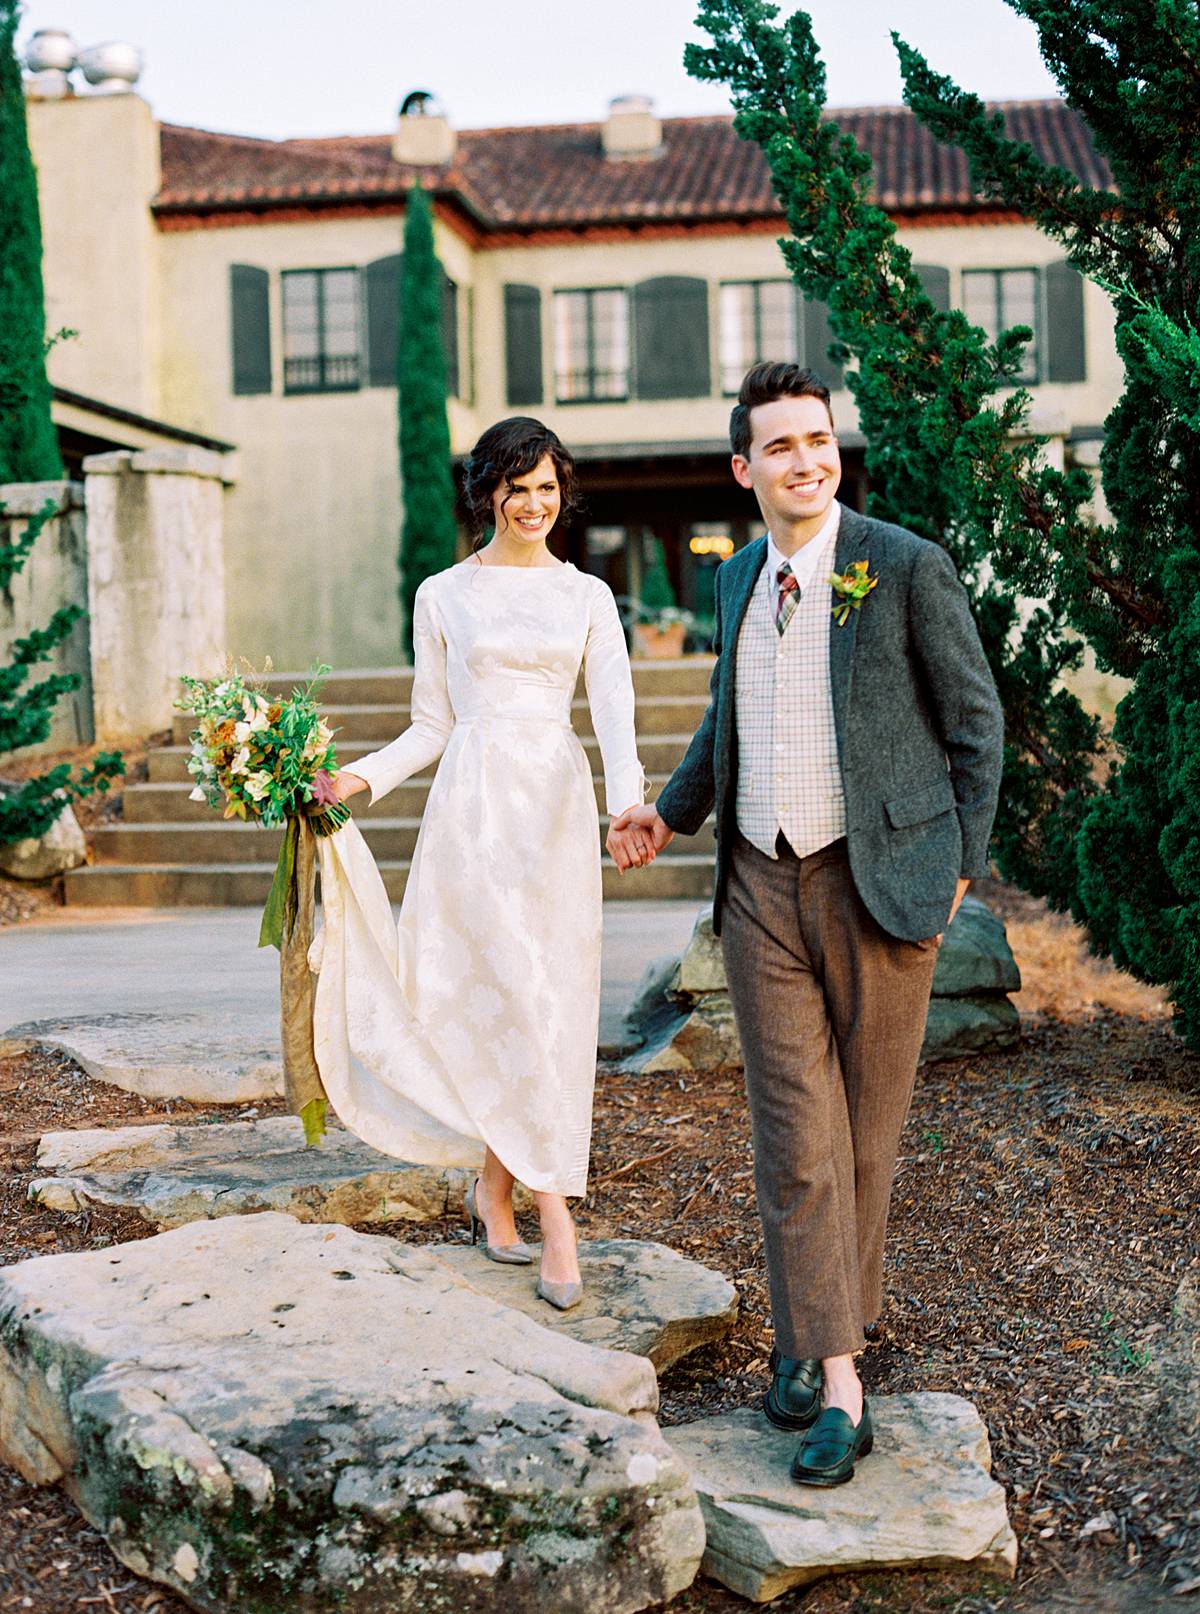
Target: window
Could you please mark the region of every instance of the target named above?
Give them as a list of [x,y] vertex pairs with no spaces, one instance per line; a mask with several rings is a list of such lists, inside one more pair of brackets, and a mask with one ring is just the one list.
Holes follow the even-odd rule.
[[554,293],[554,357],[558,402],[624,400],[629,396],[630,351],[628,294],[623,288],[567,290]]
[[1040,276],[1037,269],[971,270],[963,272],[963,306],[968,319],[983,328],[993,340],[1003,331],[1017,325],[1030,326],[1034,333],[1033,339],[1025,348],[1022,365],[1015,379],[1024,384],[1038,383],[1041,372],[1042,334],[1039,307]]
[[284,392],[351,390],[361,385],[361,342],[358,271],[353,268],[285,271],[282,277],[283,299]]
[[726,282],[720,286],[719,321],[719,345],[722,392],[736,395],[747,370],[762,359],[793,361],[800,352],[797,290],[790,280]]

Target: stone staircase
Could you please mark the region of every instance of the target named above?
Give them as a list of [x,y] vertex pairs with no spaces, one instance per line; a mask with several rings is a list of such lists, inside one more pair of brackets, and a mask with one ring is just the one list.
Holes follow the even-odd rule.
[[[192,786],[186,768],[191,717],[178,716],[169,743],[149,753],[149,781],[125,786],[124,821],[95,830],[92,863],[65,876],[67,904],[100,906],[256,905],[265,902],[279,849],[279,833],[220,818],[205,803],[188,800]],[[692,657],[675,661],[646,660],[633,662],[640,755],[654,796],[681,758],[706,708],[711,657]],[[336,672],[323,685],[323,710],[337,734],[338,759],[345,767],[394,738],[408,724],[412,669]],[[358,797],[350,804],[377,861],[392,901],[401,899],[433,773],[432,767],[397,788],[371,809]],[[710,894],[714,849],[711,822],[697,837],[678,837],[650,868],[621,876],[606,856],[602,875],[605,899],[703,899]],[[574,704],[574,724],[591,762],[603,837],[607,831],[601,762],[581,679]],[[288,694],[309,675],[280,674],[267,681],[272,693]]]

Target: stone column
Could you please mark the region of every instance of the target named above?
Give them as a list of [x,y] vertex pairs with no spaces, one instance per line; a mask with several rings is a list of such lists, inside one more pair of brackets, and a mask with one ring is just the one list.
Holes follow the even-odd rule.
[[[0,544],[15,543],[25,532],[29,522],[50,500],[55,512],[39,535],[22,568],[0,594],[0,667],[8,662],[14,643],[37,629],[44,629],[57,609],[70,605],[86,606],[88,593],[83,484],[62,481],[6,484],[0,488]],[[31,666],[26,689],[55,673],[79,675],[80,688],[60,698],[53,711],[48,740],[30,751],[56,751],[90,743],[93,737],[88,621],[80,620],[48,661]]]
[[170,727],[181,673],[206,676],[220,672],[225,660],[225,584],[223,534],[223,495],[230,477],[222,455],[194,447],[135,451],[124,450],[90,457],[84,461],[89,556],[88,587],[95,736],[99,743],[117,745]]

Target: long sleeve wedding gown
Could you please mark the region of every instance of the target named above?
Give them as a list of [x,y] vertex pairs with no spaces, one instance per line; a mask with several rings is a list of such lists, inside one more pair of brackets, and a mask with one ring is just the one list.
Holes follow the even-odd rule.
[[375,861],[353,822],[319,843],[324,923],[310,955],[319,972],[314,1019],[316,1058],[331,1104],[345,1126],[385,1154],[421,1163],[480,1166],[485,1144],[530,1189],[577,1196],[586,1190],[600,990],[601,872],[596,801],[585,749],[571,728],[571,703],[581,664],[603,763],[608,810],[614,814],[642,801],[645,784],[634,737],[634,693],[625,642],[612,593],[603,582],[569,565],[540,568],[491,566],[468,560],[428,579],[417,591],[414,610],[415,665],[410,727],[384,749],[346,766],[370,785],[372,803],[438,758],[397,926]]

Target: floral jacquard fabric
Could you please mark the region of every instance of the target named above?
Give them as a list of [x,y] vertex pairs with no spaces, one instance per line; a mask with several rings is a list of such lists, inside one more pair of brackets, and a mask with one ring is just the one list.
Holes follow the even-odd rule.
[[645,786],[634,737],[634,694],[625,641],[612,594],[603,582],[570,566],[531,569],[463,563],[428,579],[417,592],[414,615],[415,664],[411,724],[391,745],[348,767],[371,787],[371,802],[441,758],[432,783],[397,926],[371,852],[353,822],[320,844],[324,925],[310,957],[319,972],[314,1021],[317,1059],[330,1101],[347,1128],[384,1153],[417,1162],[479,1167],[486,1144],[532,1190],[582,1195],[587,1177],[600,989],[601,879],[598,822],[591,766],[571,723],[571,704],[581,666],[603,763],[608,808],[613,814],[643,800]]

